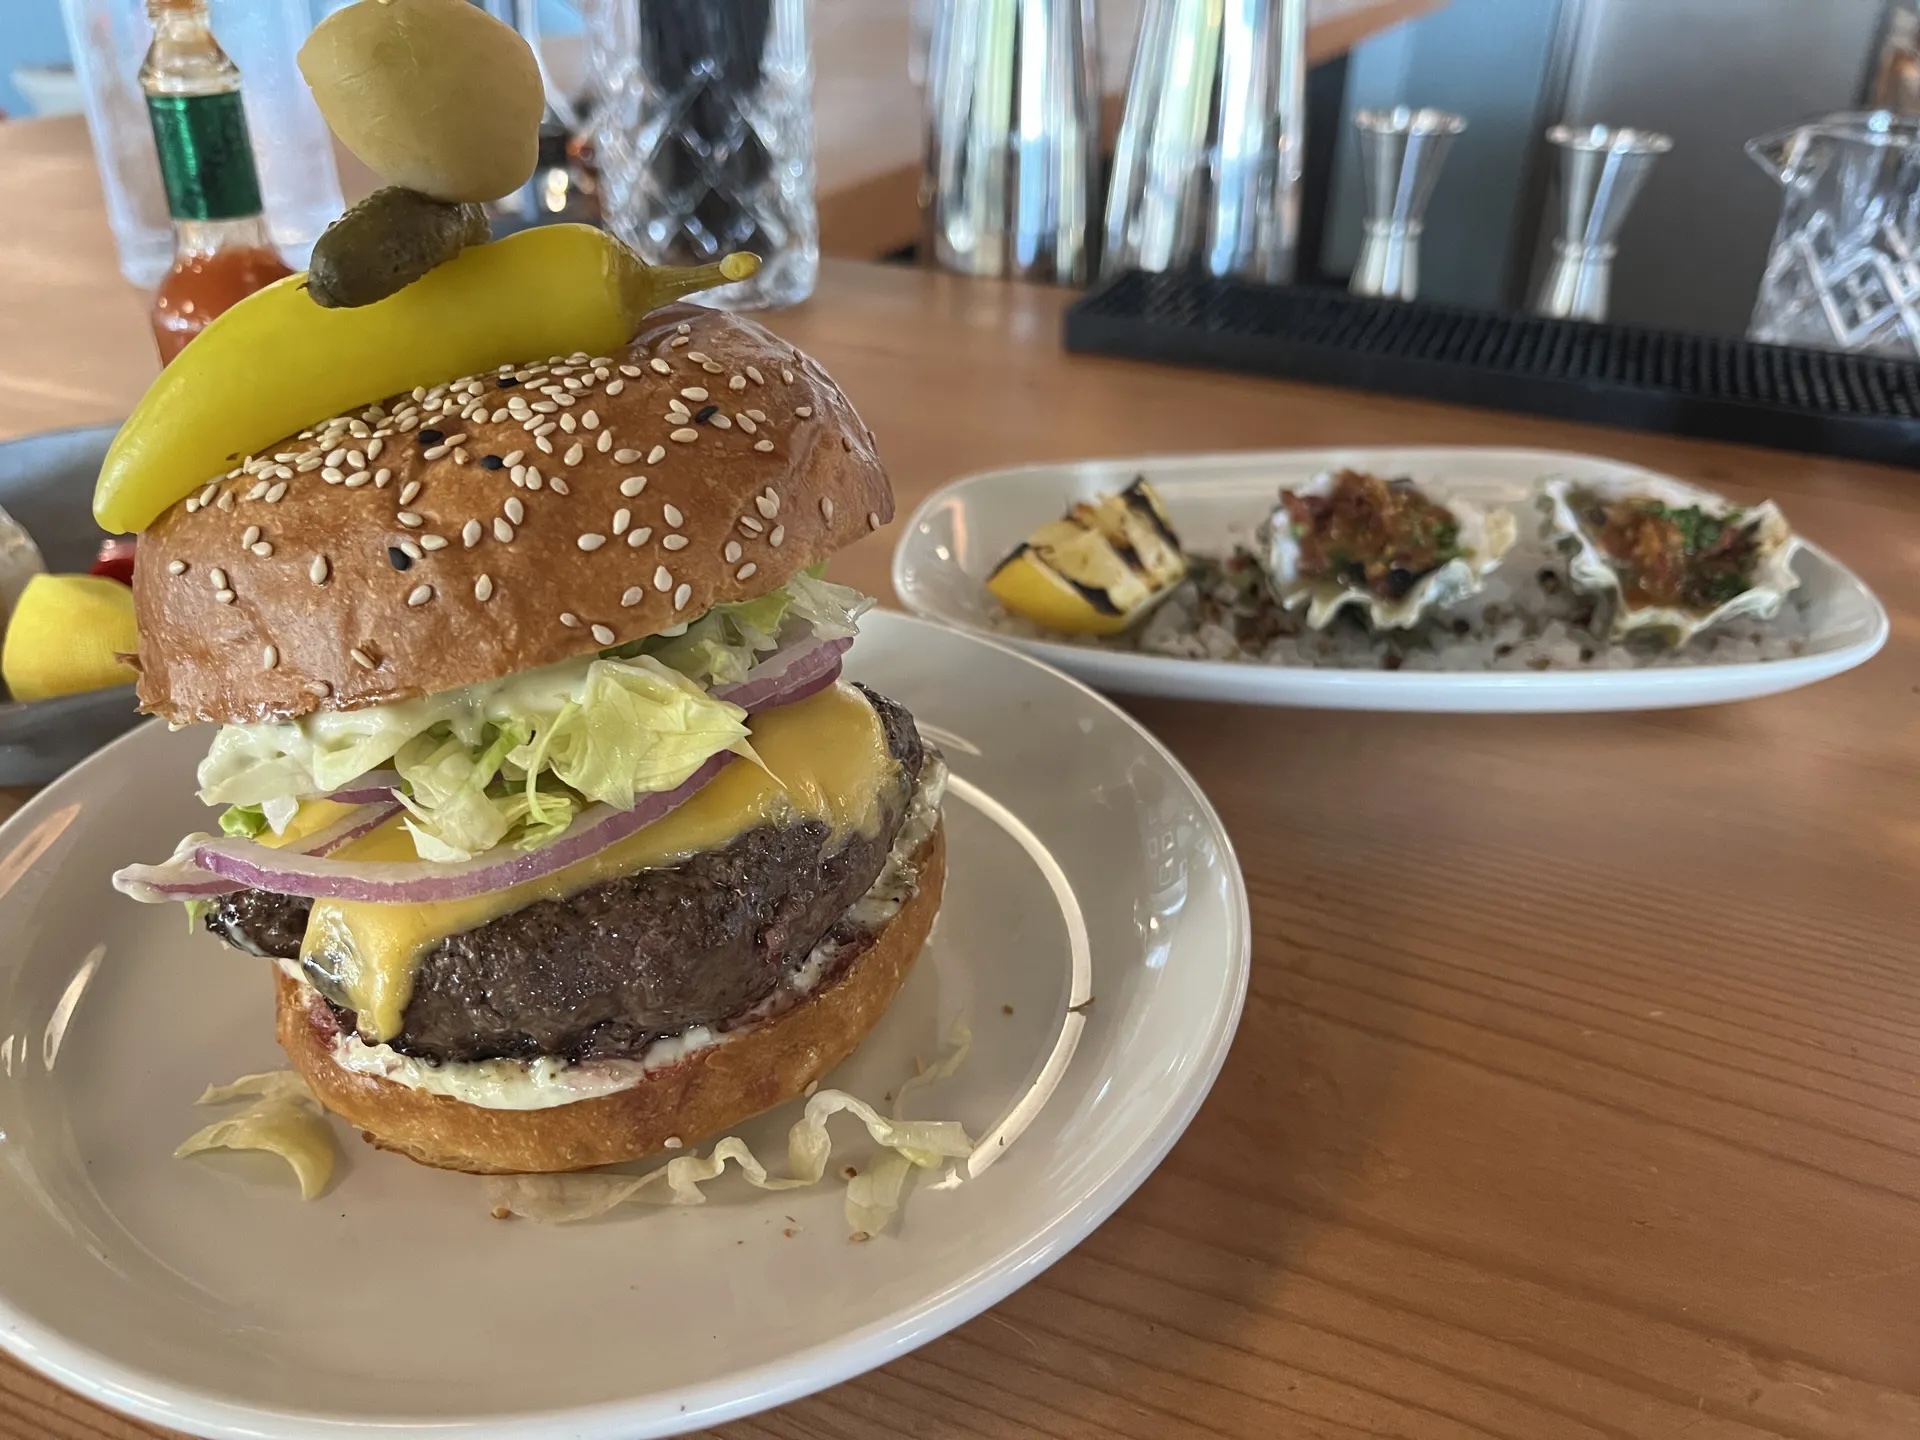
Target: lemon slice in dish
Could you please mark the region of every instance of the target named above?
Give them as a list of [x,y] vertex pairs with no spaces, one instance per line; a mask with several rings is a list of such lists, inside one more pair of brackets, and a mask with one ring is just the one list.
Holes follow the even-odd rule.
[[989,591],[1009,610],[1044,627],[1071,634],[1116,635],[1140,620],[1186,577],[1187,560],[1152,487],[1141,477],[1121,492],[1075,504],[1064,518],[1041,527],[997,565],[987,581]]

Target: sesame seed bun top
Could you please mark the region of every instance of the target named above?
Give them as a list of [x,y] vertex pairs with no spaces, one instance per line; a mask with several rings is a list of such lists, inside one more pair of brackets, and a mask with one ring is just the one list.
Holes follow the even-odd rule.
[[684,304],[656,312],[620,354],[548,359],[391,398],[289,437],[165,512],[141,539],[135,581],[142,708],[174,722],[248,723],[381,704],[501,677],[675,628],[716,604],[758,597],[892,518],[892,495],[868,431],[825,371],[750,319]]

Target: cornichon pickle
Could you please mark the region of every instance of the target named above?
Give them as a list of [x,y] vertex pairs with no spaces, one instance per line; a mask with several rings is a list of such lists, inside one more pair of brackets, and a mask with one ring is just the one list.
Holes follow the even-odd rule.
[[511,193],[527,180],[535,167],[544,93],[536,59],[521,36],[467,0],[359,0],[338,10],[314,28],[298,54],[298,64],[326,121],[345,146],[384,181],[449,202],[486,202]]
[[328,308],[349,308],[371,304],[391,295],[457,255],[465,246],[487,242],[491,234],[483,207],[472,204],[447,204],[398,186],[381,189],[366,197],[326,230],[312,249],[307,290],[316,303]]

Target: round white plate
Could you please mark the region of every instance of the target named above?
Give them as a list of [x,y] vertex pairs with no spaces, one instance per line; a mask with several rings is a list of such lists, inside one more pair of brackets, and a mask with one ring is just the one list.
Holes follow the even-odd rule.
[[1182,541],[1196,551],[1225,550],[1271,511],[1279,489],[1329,469],[1353,468],[1434,483],[1440,492],[1488,506],[1525,507],[1543,479],[1560,474],[1589,480],[1630,481],[1657,474],[1637,466],[1590,455],[1505,448],[1421,447],[1417,448],[1270,451],[1100,460],[1026,467],[968,476],[929,496],[905,526],[893,557],[893,583],[905,606],[921,615],[1014,645],[1101,688],[1118,692],[1313,708],[1437,712],[1523,712],[1636,710],[1723,703],[1779,693],[1829,678],[1864,663],[1884,645],[1889,630],[1886,610],[1858,578],[1826,552],[1808,543],[1793,561],[1803,583],[1794,599],[1809,606],[1811,631],[1805,653],[1788,659],[1617,670],[1454,672],[1335,669],[1176,658],[999,634],[985,578],[1010,549],[1076,501],[1119,490],[1142,474],[1154,484]]
[[[343,1163],[330,1191],[306,1204],[272,1156],[226,1153],[173,1161],[171,1148],[211,1116],[191,1103],[205,1084],[283,1065],[272,1038],[268,967],[189,931],[179,910],[128,902],[108,887],[116,866],[166,855],[179,834],[205,824],[191,775],[209,735],[145,726],[68,773],[0,832],[0,1344],[23,1360],[94,1399],[166,1426],[218,1437],[377,1435],[633,1438],[666,1434],[771,1406],[879,1365],[980,1312],[1062,1256],[1140,1184],[1190,1121],[1226,1055],[1247,984],[1249,932],[1244,884],[1219,819],[1179,764],[1131,719],[1076,683],[1011,651],[899,615],[870,616],[848,671],[907,704],[948,756],[956,781],[947,804],[951,878],[939,926],[895,1007],[831,1082],[880,1103],[965,1017],[974,1047],[959,1073],[913,1096],[913,1115],[958,1119],[978,1138],[1030,1096],[1066,1018],[1076,930],[1082,925],[1093,990],[1076,1051],[1031,1125],[989,1168],[949,1190],[914,1190],[896,1227],[868,1244],[849,1244],[840,1184],[770,1195],[729,1177],[702,1208],[633,1207],[573,1228],[491,1220],[478,1182],[370,1151],[340,1129]],[[740,1130],[778,1169],[796,1106],[788,1105]],[[842,1119],[830,1175],[870,1152],[863,1131]]]

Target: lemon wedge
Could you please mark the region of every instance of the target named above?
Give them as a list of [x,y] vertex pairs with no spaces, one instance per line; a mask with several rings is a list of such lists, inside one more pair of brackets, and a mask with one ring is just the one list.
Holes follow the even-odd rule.
[[987,579],[988,589],[1008,610],[1049,629],[1080,635],[1116,635],[1139,621],[1186,577],[1187,560],[1152,487],[1141,477],[1123,491],[1075,504],[1063,519],[1043,525],[1001,562]]
[[117,580],[89,575],[42,575],[30,579],[8,621],[0,656],[0,673],[13,700],[34,701],[132,683],[137,678],[135,670],[116,658],[116,653],[133,653],[138,646],[132,589]]

